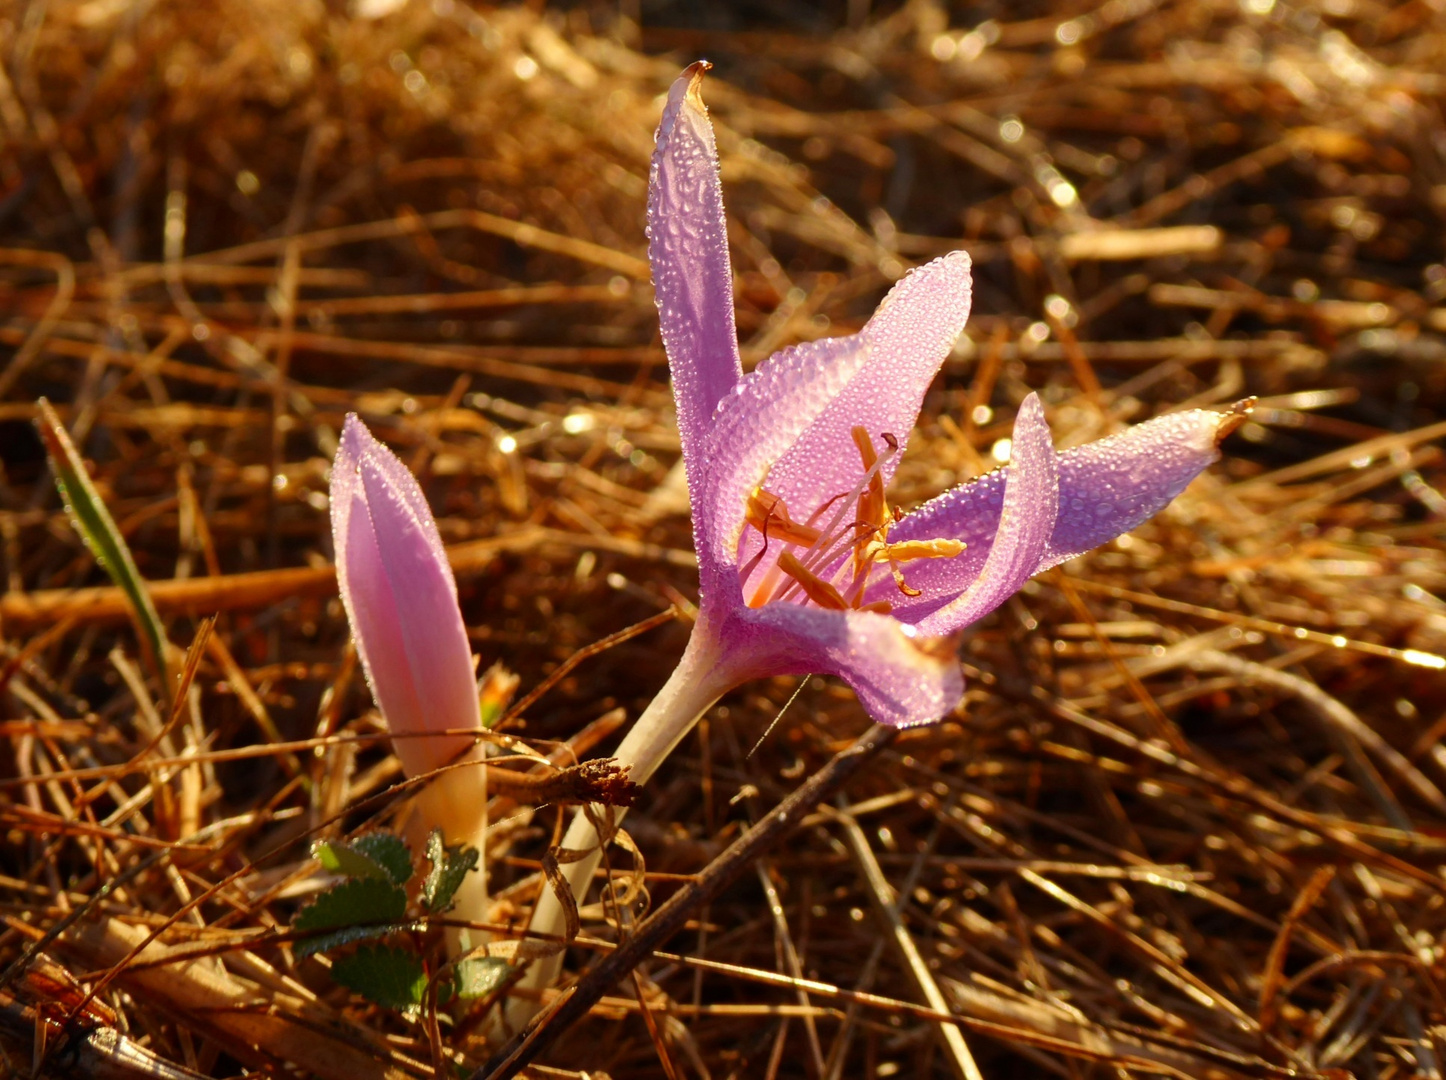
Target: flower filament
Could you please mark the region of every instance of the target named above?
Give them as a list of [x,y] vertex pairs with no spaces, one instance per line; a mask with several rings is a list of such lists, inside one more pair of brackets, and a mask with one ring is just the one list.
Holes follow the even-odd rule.
[[[922,594],[907,584],[900,564],[922,559],[955,557],[965,549],[963,542],[951,539],[888,541],[888,532],[901,515],[885,503],[882,466],[900,450],[897,438],[885,432],[882,436],[888,450],[880,457],[866,429],[858,425],[851,432],[865,472],[852,491],[841,493],[821,503],[802,524],[793,519],[784,500],[760,484],[749,495],[745,521],[762,536],[762,548],[740,568],[740,584],[746,586],[775,541],[783,547],[746,602],[752,608],[771,602],[795,600],[832,610],[862,610],[889,614],[893,605],[885,600],[863,600],[877,569],[886,567],[900,593],[912,599]],[[831,508],[834,513],[826,525],[819,525]]]

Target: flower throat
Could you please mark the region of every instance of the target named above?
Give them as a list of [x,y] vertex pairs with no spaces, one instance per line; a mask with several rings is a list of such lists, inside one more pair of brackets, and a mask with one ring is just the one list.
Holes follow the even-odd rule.
[[[865,427],[855,425],[850,432],[863,464],[863,475],[851,491],[839,493],[820,504],[803,524],[793,521],[785,501],[762,485],[755,487],[748,499],[746,523],[760,534],[764,544],[758,553],[739,569],[740,585],[745,586],[776,540],[783,547],[746,603],[755,608],[771,602],[796,602],[838,611],[855,610],[889,613],[893,606],[888,600],[863,601],[870,585],[886,567],[900,593],[911,599],[921,594],[905,581],[901,564],[921,559],[955,557],[966,548],[963,542],[952,539],[913,540],[889,543],[888,532],[901,516],[897,509],[891,511],[885,503],[882,466],[899,452],[898,439],[890,433],[881,433],[888,450],[880,457]],[[823,527],[818,524],[837,505],[833,515]]]

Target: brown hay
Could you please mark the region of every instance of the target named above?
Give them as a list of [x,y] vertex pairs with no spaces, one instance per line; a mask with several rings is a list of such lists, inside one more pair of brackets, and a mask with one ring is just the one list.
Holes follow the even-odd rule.
[[[520,673],[523,694],[588,644],[697,597],[677,448],[646,268],[642,209],[658,96],[684,63],[707,54],[739,280],[738,326],[749,363],[792,341],[854,329],[904,268],[961,245],[976,256],[976,316],[930,397],[892,496],[905,506],[983,469],[1028,388],[1043,392],[1060,442],[1077,443],[1172,407],[1261,395],[1261,406],[1219,466],[1149,526],[1034,583],[967,639],[968,703],[958,718],[903,736],[878,767],[737,885],[542,1061],[617,1076],[922,1076],[952,1072],[919,972],[936,980],[986,1076],[1442,1076],[1446,1006],[1441,995],[1446,553],[1442,544],[1446,23],[1431,4],[1038,3],[978,25],[921,1],[800,29],[788,9],[701,29],[640,27],[599,7],[474,9],[456,0],[415,0],[376,20],[320,3],[54,0],[0,10],[0,345],[0,527],[5,826],[0,1046],[16,1074],[136,1076],[169,1061],[199,1074],[424,1075],[442,1055],[473,1068],[491,1052],[479,1017],[429,1030],[351,998],[276,935],[319,882],[305,839],[366,821],[397,774],[357,671],[328,570],[327,469],[343,413],[355,409],[417,469],[459,560],[464,610],[479,653]],[[750,685],[727,697],[647,788],[627,827],[645,855],[654,903],[865,726],[848,689],[814,678],[755,756],[745,754],[795,688],[792,680]],[[65,521],[29,423],[41,394],[60,407],[183,648],[203,615],[221,612],[178,726],[165,733],[132,636],[105,579]],[[585,659],[527,708],[518,736],[564,740],[619,706],[635,716],[682,650],[677,622]],[[548,810],[490,852],[498,922],[523,925],[553,821]],[[255,755],[254,743],[323,738]],[[577,738],[585,754],[616,722]]]

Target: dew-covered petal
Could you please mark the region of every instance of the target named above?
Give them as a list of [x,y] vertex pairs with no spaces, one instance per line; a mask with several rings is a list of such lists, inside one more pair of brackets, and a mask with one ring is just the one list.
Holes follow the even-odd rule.
[[[854,426],[864,426],[881,455],[885,450],[885,433],[896,439],[901,449],[907,442],[928,387],[962,331],[970,311],[971,287],[970,259],[965,252],[955,252],[912,271],[896,284],[859,335],[865,350],[863,362],[834,399],[770,471],[768,489],[783,498],[791,508],[804,509],[854,487],[863,470],[851,433]],[[891,477],[899,459],[894,455],[881,470],[886,484]]]
[[936,635],[954,632],[988,614],[1019,590],[1039,568],[1055,527],[1059,508],[1058,460],[1038,396],[1031,393],[1020,406],[1013,430],[1011,460],[1005,472],[1005,483],[997,530],[982,568],[963,593],[917,623],[920,633]]
[[736,612],[724,632],[725,645],[738,658],[752,658],[745,677],[814,673],[837,675],[849,682],[867,713],[878,722],[907,727],[937,720],[954,708],[963,695],[963,679],[953,638],[929,638],[885,615],[859,611],[839,612],[787,603],[775,603]]
[[911,599],[901,594],[887,578],[871,586],[866,599],[889,601],[893,616],[906,623],[916,623],[962,594],[979,575],[990,552],[998,526],[1003,505],[1007,470],[1000,468],[941,494],[904,517],[890,529],[889,541],[929,539],[959,539],[966,545],[964,551],[955,557],[917,560],[901,567],[907,584],[922,595]]
[[[344,456],[353,463],[353,468],[364,459],[385,478],[385,482],[403,501],[420,528],[434,558],[446,565],[447,559],[444,545],[425,496],[411,471],[383,444],[374,438],[356,414],[348,414],[345,419],[337,459],[339,464]],[[454,581],[451,586],[454,599],[456,594]]]
[[[648,213],[649,255],[664,344],[667,353],[692,504],[697,507],[707,463],[700,446],[717,406],[743,375],[735,331],[733,284],[714,135],[699,90],[707,63],[694,63],[673,83],[658,130],[651,170]],[[707,522],[695,513],[695,535],[702,549]]]
[[[1218,442],[1241,421],[1243,409],[1228,413],[1194,410],[1161,416],[1104,439],[1062,452],[1058,457],[1059,515],[1035,573],[1056,565],[1134,529],[1168,505],[1198,474],[1219,457]],[[1005,473],[1002,469],[944,493],[905,517],[891,532],[890,539],[957,538],[969,545],[959,558],[911,562],[905,573],[910,584],[924,593],[918,600],[896,605],[895,614],[906,621],[919,620],[968,587],[977,577],[990,551],[1003,503]]]
[[[363,431],[360,439],[354,437],[350,420],[333,465],[329,501],[339,592],[345,606],[354,641],[373,696],[384,716],[399,719],[422,715],[403,644],[396,601],[377,547],[358,468],[360,457],[370,436]],[[399,742],[399,754],[405,750]]]
[[1219,441],[1243,420],[1244,410],[1231,413],[1192,410],[1158,417],[1124,431],[1062,454],[1060,515],[1040,568],[1044,569],[1080,555],[1140,525],[1179,495],[1197,475],[1219,458]]
[[[350,421],[332,470],[331,511],[340,591],[372,693],[391,731],[399,734],[481,727],[471,651],[457,604],[455,583],[426,501],[410,473],[354,419]],[[458,737],[396,740],[395,749],[409,777],[436,767],[462,751],[471,740]]]
[[[704,444],[709,471],[707,490],[694,503],[694,515],[708,518],[707,547],[699,549],[699,558],[717,565],[733,565],[741,557],[738,548],[748,495],[764,481],[770,465],[782,457],[829,406],[863,364],[870,350],[861,334],[802,343],[777,352],[742,379],[722,404]],[[794,506],[790,510],[809,512],[813,507]],[[854,473],[861,472],[855,450]]]
[[[331,501],[336,544],[339,585],[355,644],[374,700],[391,730],[407,731],[416,729],[426,712],[418,696],[403,637],[397,603],[377,546],[364,496],[357,487],[349,499],[339,498],[334,486]],[[428,751],[421,739],[398,740],[393,746],[408,776],[427,769]],[[351,512],[337,513],[339,508],[350,502]]]

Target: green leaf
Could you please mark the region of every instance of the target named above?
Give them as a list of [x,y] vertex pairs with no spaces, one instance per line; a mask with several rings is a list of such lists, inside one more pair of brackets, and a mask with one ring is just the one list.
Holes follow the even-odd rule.
[[340,932],[297,941],[295,947],[296,956],[302,957],[360,939],[380,936],[395,930],[406,913],[406,894],[401,888],[376,878],[352,878],[323,892],[310,904],[297,913],[292,922],[292,929],[297,931],[336,930]]
[[332,975],[335,981],[376,1004],[399,1011],[411,1021],[419,1017],[427,986],[427,975],[420,959],[409,950],[398,946],[362,946],[349,955],[336,960],[332,966]]
[[452,905],[454,895],[468,873],[476,868],[479,856],[475,848],[465,845],[444,848],[441,829],[434,829],[428,837],[426,852],[431,868],[424,882],[423,899],[426,908],[433,913],[441,913]]
[[318,841],[313,845],[312,855],[320,861],[324,869],[334,873],[343,874],[350,878],[362,878],[388,882],[389,878],[384,868],[368,857],[352,849],[345,844],[326,841]]
[[493,700],[484,699],[479,700],[479,705],[482,727],[489,730],[502,718],[504,711],[503,703]]
[[383,869],[393,884],[403,887],[411,877],[413,872],[411,851],[407,844],[393,833],[377,831],[357,836],[347,845],[350,849],[368,858]]
[[411,852],[404,841],[392,834],[383,832],[374,832],[363,835],[345,843],[319,841],[313,847],[313,854],[327,870],[354,878],[376,879],[400,886],[405,884],[412,874]]
[[406,899],[403,889],[386,882],[370,878],[361,878],[343,882],[319,894],[313,902],[299,912],[292,923],[293,928],[299,930],[326,929],[372,922],[399,921],[405,915]]
[[473,999],[485,996],[500,986],[513,970],[513,965],[503,959],[491,957],[481,957],[461,960],[455,965],[453,983],[457,996],[463,999]]
[[144,648],[161,681],[162,691],[168,703],[172,690],[166,669],[165,636],[163,626],[122,534],[91,481],[82,459],[62,422],[49,402],[43,396],[39,401],[38,431],[46,446],[59,489],[73,525],[97,560],[127,597]]
[[377,924],[346,927],[297,940],[292,947],[297,959],[303,959],[314,954],[331,952],[336,949],[362,941],[374,940],[385,937],[397,930],[398,926],[394,924]]

